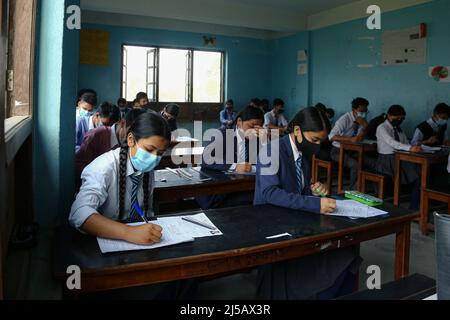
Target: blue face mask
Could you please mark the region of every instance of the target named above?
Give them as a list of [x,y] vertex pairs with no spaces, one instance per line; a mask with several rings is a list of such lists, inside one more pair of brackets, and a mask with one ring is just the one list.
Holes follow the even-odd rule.
[[438,119],[436,122],[437,125],[441,127],[446,125],[447,124],[447,120],[443,119]]
[[95,112],[91,111],[90,112],[85,110],[81,108],[79,110],[79,115],[82,117],[89,117],[93,115],[95,114],[93,113]]
[[159,164],[161,160],[162,156],[157,156],[138,147],[138,149],[135,155],[131,157],[131,161],[134,168],[139,171],[142,172],[146,173],[151,171],[156,168]]

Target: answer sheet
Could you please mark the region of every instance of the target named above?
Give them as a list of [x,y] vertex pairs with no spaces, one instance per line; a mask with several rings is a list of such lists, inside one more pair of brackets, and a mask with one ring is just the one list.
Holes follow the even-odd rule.
[[339,216],[354,218],[369,218],[377,216],[384,215],[388,214],[388,212],[369,206],[353,200],[336,200],[336,211],[328,215]]
[[[139,245],[120,240],[115,240],[97,237],[97,240],[102,253],[139,250],[146,250],[169,246],[181,243],[194,241],[195,238],[224,235],[219,229],[212,230],[183,220],[178,216],[176,217],[167,217],[159,218],[155,221],[151,221],[151,223],[159,225],[163,228],[161,242],[156,244],[148,245]],[[203,223],[205,223],[215,228],[214,224],[210,220],[204,213],[200,213],[200,214],[189,216]],[[141,223],[133,223],[128,225],[135,226],[144,224],[143,222]]]

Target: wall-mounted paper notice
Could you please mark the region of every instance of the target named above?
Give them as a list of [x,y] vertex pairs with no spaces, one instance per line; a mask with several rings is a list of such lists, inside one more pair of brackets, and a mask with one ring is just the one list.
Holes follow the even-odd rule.
[[80,33],[80,64],[109,65],[109,32],[100,30],[86,29],[82,29]]
[[390,31],[385,31],[382,36],[382,64],[385,66],[407,64],[425,64],[427,56],[427,38],[421,36],[420,26],[415,27]]
[[308,65],[306,64],[298,64],[297,69],[297,75],[306,75],[308,72]]
[[297,56],[298,61],[306,61],[307,59],[307,51],[305,50],[299,50],[298,53],[298,58]]

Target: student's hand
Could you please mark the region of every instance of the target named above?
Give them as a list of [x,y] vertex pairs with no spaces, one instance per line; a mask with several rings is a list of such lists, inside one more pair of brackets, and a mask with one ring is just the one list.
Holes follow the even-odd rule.
[[321,198],[321,206],[320,213],[323,214],[333,213],[335,211],[336,207],[336,200],[328,198]]
[[235,171],[238,173],[248,173],[252,171],[252,165],[249,163],[240,163],[242,164],[237,164],[236,167]]
[[413,146],[410,148],[410,152],[417,153],[418,153],[423,151],[421,147],[422,146]]
[[361,126],[365,128],[367,128],[369,124],[368,124],[367,120],[363,118],[357,117],[355,120],[355,122],[359,124]]
[[[328,195],[329,193],[329,191],[326,186],[319,182],[317,182],[311,186],[311,188],[313,195],[318,196],[324,195]],[[320,193],[316,192],[317,189]]]
[[351,137],[350,140],[351,143],[355,143],[360,142],[360,138],[357,136],[353,137]]
[[153,224],[149,223],[150,224],[144,224],[137,226],[130,226],[127,230],[126,241],[136,244],[145,245],[156,243],[160,242],[162,235],[162,228],[158,225]]
[[438,140],[437,136],[433,136],[431,137],[427,140],[422,142],[424,144],[435,144],[439,141]]

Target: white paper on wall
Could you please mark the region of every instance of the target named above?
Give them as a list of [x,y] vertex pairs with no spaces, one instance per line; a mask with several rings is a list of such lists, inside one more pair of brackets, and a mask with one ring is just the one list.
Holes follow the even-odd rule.
[[384,32],[382,36],[382,63],[384,66],[406,64],[425,64],[427,55],[427,37],[421,37],[420,26],[416,26],[416,27],[404,29],[389,31]]
[[297,69],[297,75],[306,75],[308,72],[308,65],[306,64],[298,64]]
[[298,53],[298,55],[297,59],[299,62],[302,61],[306,61],[307,59],[307,54],[306,50],[299,50]]

